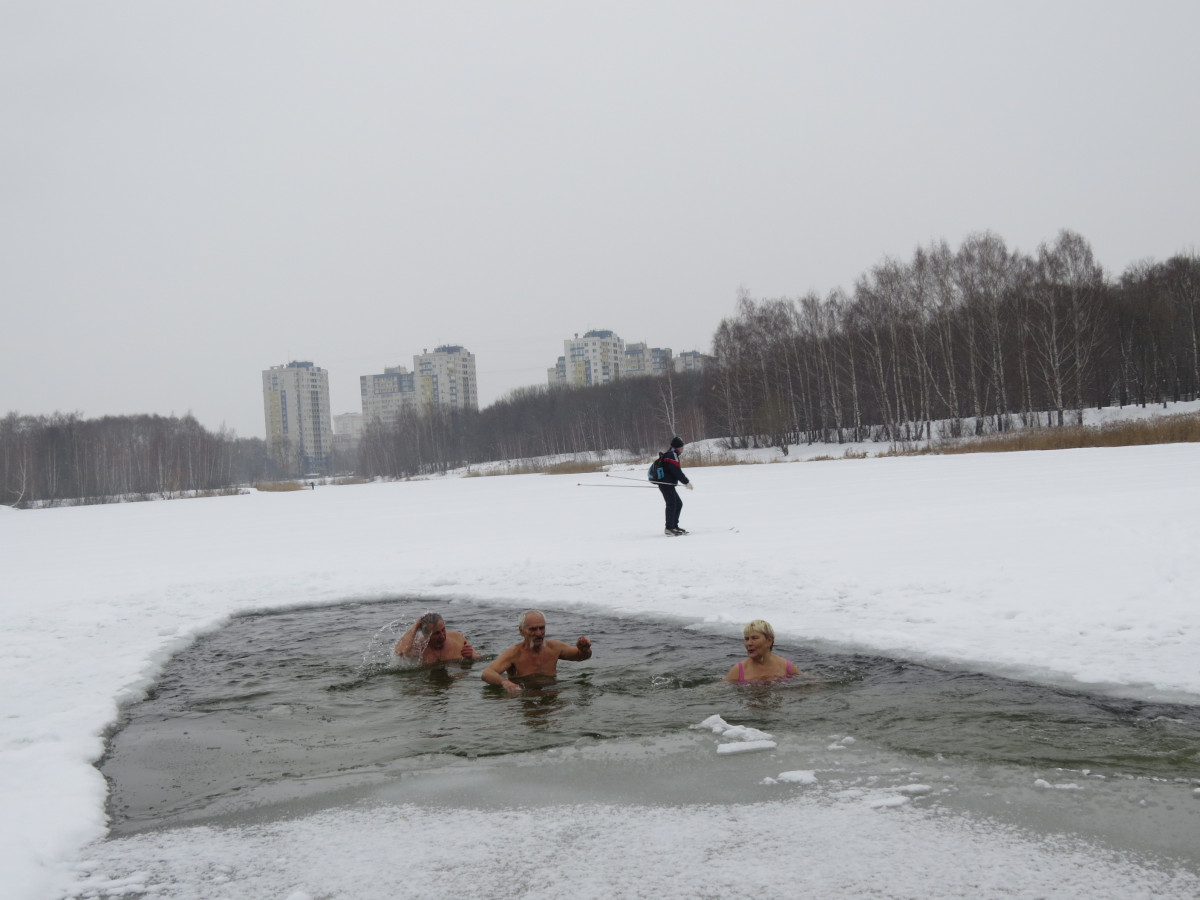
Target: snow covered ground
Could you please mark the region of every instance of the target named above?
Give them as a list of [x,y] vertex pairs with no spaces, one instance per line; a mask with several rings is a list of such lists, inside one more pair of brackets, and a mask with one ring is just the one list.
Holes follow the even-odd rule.
[[[804,765],[779,769],[779,794],[738,805],[631,808],[622,804],[531,803],[499,812],[405,804],[335,809],[254,825],[174,829],[103,843],[105,783],[93,766],[120,705],[144,693],[171,654],[240,611],[404,595],[429,596],[432,605],[458,599],[682,620],[726,630],[734,646],[747,619],[771,620],[781,642],[858,649],[1132,696],[1200,703],[1199,444],[1114,449],[810,462],[698,468],[683,511],[684,538],[663,537],[661,498],[599,475],[451,478],[178,501],[0,513],[0,797],[0,884],[13,900],[71,896],[367,898],[449,893],[465,897],[642,896],[1117,897],[1198,895],[1195,873],[1166,869],[1070,835],[1049,841],[988,821],[905,803],[903,791],[888,796],[833,794],[807,782]],[[1180,803],[1200,803],[1199,781],[1180,788]],[[734,773],[744,756],[722,757],[721,778]]]

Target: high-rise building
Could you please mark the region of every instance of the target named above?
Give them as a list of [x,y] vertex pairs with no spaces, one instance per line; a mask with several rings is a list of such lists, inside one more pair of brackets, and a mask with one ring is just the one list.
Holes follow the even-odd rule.
[[343,437],[354,443],[361,438],[364,425],[364,418],[362,413],[354,412],[340,413],[333,416],[334,432],[335,437]]
[[383,374],[360,376],[360,388],[364,423],[369,424],[377,420],[386,424],[393,422],[403,411],[415,413],[420,412],[420,398],[417,391],[415,374],[403,366],[386,367]]
[[444,345],[437,348],[431,353],[427,350],[413,358],[417,390],[425,408],[461,411],[478,409],[478,398],[475,359],[473,354],[458,345]]
[[621,377],[625,351],[624,341],[612,331],[604,330],[587,331],[581,339],[578,334],[572,339],[564,341],[564,356],[559,358],[555,367],[548,370],[548,380],[550,385],[592,386],[611,382]]
[[332,448],[332,429],[330,413],[328,372],[308,361],[294,361],[262,371],[267,453],[286,474],[299,475],[325,471]]
[[684,351],[674,358],[673,364],[676,372],[700,372],[712,361],[712,357],[708,356],[697,351]]
[[643,375],[648,376],[665,374],[672,369],[672,350],[668,348],[649,348],[645,342],[626,345],[624,353],[624,362],[621,374],[625,377]]

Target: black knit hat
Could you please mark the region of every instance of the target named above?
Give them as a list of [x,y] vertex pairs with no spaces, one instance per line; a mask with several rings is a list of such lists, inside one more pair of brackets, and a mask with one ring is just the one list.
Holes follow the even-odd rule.
[[682,448],[684,445],[684,441],[680,437],[676,436],[671,439],[670,446],[674,448]]

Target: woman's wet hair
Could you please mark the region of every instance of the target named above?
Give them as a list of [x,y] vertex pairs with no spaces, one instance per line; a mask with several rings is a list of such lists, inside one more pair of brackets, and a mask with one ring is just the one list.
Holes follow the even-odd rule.
[[752,621],[745,626],[744,631],[744,637],[748,637],[752,631],[756,631],[764,635],[773,645],[775,638],[775,634],[771,625],[764,620],[759,619]]

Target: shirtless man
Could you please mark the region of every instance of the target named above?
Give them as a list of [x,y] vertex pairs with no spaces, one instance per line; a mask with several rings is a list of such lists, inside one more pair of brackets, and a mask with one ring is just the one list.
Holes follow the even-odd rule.
[[413,624],[397,643],[394,651],[396,655],[414,659],[420,658],[421,664],[430,665],[441,661],[470,660],[475,659],[475,650],[462,633],[457,631],[447,631],[444,620],[440,615],[431,612],[426,614]]
[[553,680],[556,674],[556,666],[559,659],[581,661],[589,659],[592,654],[590,642],[585,636],[580,636],[574,646],[555,640],[545,640],[546,627],[544,614],[530,609],[521,615],[518,625],[523,640],[501,653],[482,673],[482,679],[489,684],[503,688],[510,693],[520,692],[523,688],[519,681],[531,676],[539,676],[545,680]]

